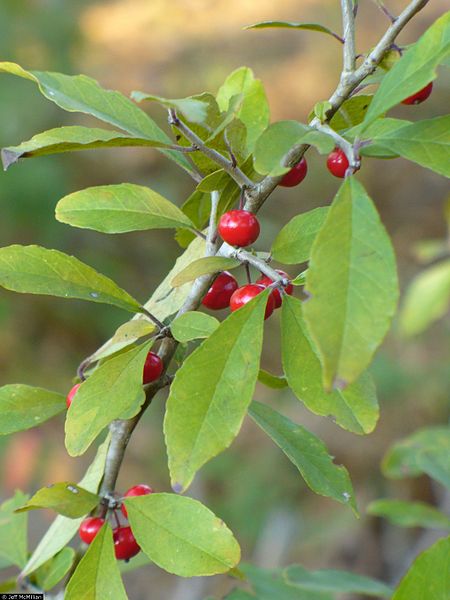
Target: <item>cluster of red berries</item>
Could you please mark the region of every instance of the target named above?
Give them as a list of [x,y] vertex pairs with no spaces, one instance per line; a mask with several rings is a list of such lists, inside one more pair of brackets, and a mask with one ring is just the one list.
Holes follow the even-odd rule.
[[[155,381],[159,379],[163,371],[164,367],[163,363],[160,357],[156,354],[150,351],[147,356],[144,366],[143,373],[143,383],[144,385]],[[76,383],[71,389],[68,394],[66,398],[66,404],[67,408],[69,408],[78,390],[82,383]]]
[[[114,514],[118,525],[113,530],[113,537],[115,557],[119,560],[128,560],[139,553],[140,548],[134,536],[130,526],[121,526],[118,520],[117,515],[114,510]],[[89,517],[84,519],[79,528],[79,535],[82,541],[87,544],[91,544],[98,532],[105,523],[105,519],[100,517]],[[124,498],[129,497],[147,495],[153,493],[152,488],[145,484],[139,484],[131,488],[125,493]],[[126,519],[128,517],[126,507],[122,504],[121,509],[123,515]]]
[[[263,276],[254,283],[246,284],[240,288],[236,280],[230,273],[225,271],[218,275],[202,301],[203,305],[212,310],[219,310],[229,307],[232,312],[240,308],[271,285],[273,282],[269,277]],[[265,314],[265,320],[269,317],[275,309],[280,307],[282,302],[282,297],[279,289],[274,288],[268,299]],[[284,289],[285,293],[292,295],[293,291],[293,286],[290,282]],[[283,271],[277,269],[277,273],[286,279],[290,277]],[[247,212],[245,211],[229,211],[232,212]]]

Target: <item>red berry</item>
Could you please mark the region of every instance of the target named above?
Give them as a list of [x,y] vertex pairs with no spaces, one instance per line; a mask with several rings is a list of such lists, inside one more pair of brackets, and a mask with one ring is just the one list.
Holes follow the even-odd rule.
[[139,553],[140,549],[139,545],[137,543],[130,527],[117,527],[113,532],[114,548],[116,559],[121,560],[127,560]]
[[87,544],[91,543],[105,522],[104,518],[94,517],[88,517],[81,522],[79,529],[79,535],[82,541]]
[[344,152],[339,148],[335,148],[329,155],[327,159],[327,167],[330,173],[339,178],[344,178],[347,170],[349,166],[349,162]]
[[78,390],[81,385],[81,383],[78,383],[73,386],[67,395],[66,400],[66,404],[67,408],[69,408],[71,404],[74,397]]
[[[237,289],[233,294],[230,300],[230,308],[232,312],[239,309],[259,294],[265,290],[265,286],[258,284],[248,284]],[[275,307],[275,301],[271,294],[268,298],[265,313],[265,319],[269,318]]]
[[293,187],[297,185],[302,182],[305,177],[307,173],[307,163],[305,158],[302,158],[290,171],[286,173],[279,183],[280,186],[289,187]]
[[256,241],[260,232],[260,225],[255,215],[245,210],[231,210],[222,215],[219,222],[218,229],[219,233],[223,240],[233,246],[244,247],[249,245]]
[[225,271],[220,273],[211,286],[202,301],[202,304],[208,308],[214,310],[219,310],[228,307],[231,296],[238,287],[238,284],[235,278],[228,272]]
[[[275,288],[270,295],[274,298],[275,309],[279,308],[282,303],[282,296],[279,289]],[[255,282],[266,287],[267,287],[274,282],[267,276],[263,276]],[[293,295],[293,286],[290,282],[284,289],[286,294]],[[290,279],[288,274],[281,270],[275,270],[286,279]]]
[[163,363],[159,356],[153,352],[149,352],[146,358],[143,371],[143,384],[147,384],[151,382],[156,381],[161,376],[163,369]]
[[[132,487],[125,493],[124,497],[132,497],[146,495],[153,493],[153,489],[149,486],[145,484],[139,484]],[[128,517],[126,508],[124,504],[122,504],[121,509],[124,516]]]
[[407,105],[414,105],[419,104],[425,101],[430,95],[432,91],[433,87],[433,82],[431,82],[420,90],[414,94],[404,99],[401,103]]

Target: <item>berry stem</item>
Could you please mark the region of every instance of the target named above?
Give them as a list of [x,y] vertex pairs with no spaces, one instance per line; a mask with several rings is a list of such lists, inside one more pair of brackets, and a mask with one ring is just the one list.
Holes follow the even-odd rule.
[[248,262],[245,262],[244,265],[246,273],[248,283],[251,284],[252,282],[251,277],[250,266]]

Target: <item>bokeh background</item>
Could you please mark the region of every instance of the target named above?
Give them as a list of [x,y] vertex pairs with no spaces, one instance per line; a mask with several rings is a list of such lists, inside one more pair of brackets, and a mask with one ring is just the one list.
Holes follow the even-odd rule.
[[[368,501],[383,496],[439,502],[440,492],[425,478],[391,483],[381,476],[379,463],[390,444],[420,427],[448,420],[449,376],[448,318],[414,339],[402,340],[394,328],[373,364],[381,406],[381,417],[375,433],[363,438],[339,429],[331,421],[309,415],[289,391],[272,391],[258,385],[257,398],[274,404],[323,438],[338,462],[346,465],[352,476],[362,514],[359,521],[344,507],[310,493],[289,460],[248,421],[231,449],[203,468],[190,492],[222,517],[237,534],[246,560],[268,568],[299,562],[310,568],[344,568],[394,581],[403,573],[421,531],[396,529],[363,514]],[[204,90],[215,91],[229,72],[241,65],[251,66],[265,84],[274,120],[291,118],[305,121],[312,106],[334,90],[340,67],[340,50],[335,40],[317,33],[280,30],[242,31],[245,24],[268,19],[319,22],[340,31],[339,2],[329,0],[110,0],[0,0],[0,57],[28,68],[87,74],[128,95],[135,88],[166,97],[182,97]],[[71,228],[54,221],[54,205],[63,195],[88,186],[129,181],[148,185],[180,205],[193,189],[193,181],[152,149],[110,149],[26,160],[0,175],[0,244],[38,244],[71,253],[112,277],[137,298],[146,300],[181,251],[168,231],[111,236]],[[34,296],[21,296],[0,290],[0,384],[21,382],[67,393],[79,362],[101,345],[127,316],[113,307]],[[403,290],[413,276],[423,268],[415,259],[413,248],[421,240],[446,236],[443,208],[449,189],[444,179],[403,160],[379,161],[366,159],[360,175],[376,203],[395,245]],[[16,487],[29,491],[59,480],[78,480],[92,455],[74,461],[64,451],[62,417],[37,429],[0,439],[0,498],[8,497]],[[88,118],[66,113],[42,98],[32,84],[3,74],[0,79],[0,146],[14,145],[41,131],[66,124],[91,123]],[[261,212],[262,232],[257,248],[267,249],[280,227],[299,212],[330,203],[339,182],[327,173],[322,156],[309,152],[309,176],[299,188],[276,190]],[[152,405],[133,437],[117,488],[123,491],[137,482],[146,482],[162,492],[170,489],[161,427],[165,403],[162,395]],[[196,600],[211,595],[219,597],[233,585],[226,577],[185,581],[148,566],[125,577],[131,599]],[[358,21],[358,48],[362,51],[374,45],[388,22],[372,1],[361,0]],[[419,107],[400,107],[392,113],[404,118],[428,118],[442,113],[448,104],[449,78],[442,72],[429,101]],[[262,366],[280,374],[278,314],[267,322]],[[401,44],[413,42],[440,13],[439,3],[431,3],[401,36]],[[33,548],[53,517],[41,511],[31,516],[30,543]],[[165,113],[157,107],[151,107],[153,117],[164,126]],[[392,12],[399,12],[406,2],[390,0]]]

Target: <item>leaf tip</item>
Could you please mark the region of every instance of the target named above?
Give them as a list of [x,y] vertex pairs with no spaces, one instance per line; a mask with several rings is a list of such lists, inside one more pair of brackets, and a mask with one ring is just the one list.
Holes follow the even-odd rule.
[[179,494],[183,492],[183,487],[181,483],[176,482],[172,484],[172,488],[175,493]]
[[4,171],[7,171],[11,165],[15,164],[18,160],[20,155],[15,152],[11,151],[7,149],[2,149],[1,152],[1,159],[3,166]]

